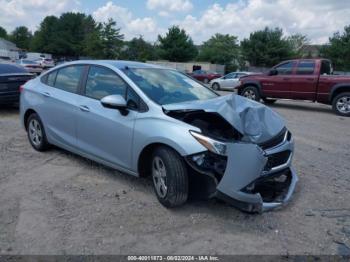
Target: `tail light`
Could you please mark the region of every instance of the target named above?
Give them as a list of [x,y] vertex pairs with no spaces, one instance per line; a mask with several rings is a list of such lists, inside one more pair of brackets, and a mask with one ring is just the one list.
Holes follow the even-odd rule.
[[21,85],[19,88],[19,92],[21,93],[24,89],[24,85]]

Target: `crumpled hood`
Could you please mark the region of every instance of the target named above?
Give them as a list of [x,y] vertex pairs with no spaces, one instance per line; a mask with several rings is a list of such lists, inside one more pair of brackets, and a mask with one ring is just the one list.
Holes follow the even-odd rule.
[[231,94],[233,95],[222,96],[208,100],[199,100],[173,104],[163,105],[163,108],[168,111],[189,110],[203,110],[211,113],[215,112],[219,114],[238,131],[243,135],[243,141],[258,143],[262,143],[276,136],[284,128],[285,124],[282,118],[274,111],[262,104],[245,98],[239,95]]

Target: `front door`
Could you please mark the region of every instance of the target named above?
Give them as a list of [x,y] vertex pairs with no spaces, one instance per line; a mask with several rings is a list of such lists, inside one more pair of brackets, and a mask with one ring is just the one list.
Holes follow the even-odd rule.
[[126,115],[115,109],[111,109],[103,107],[100,101],[103,97],[110,95],[118,95],[125,96],[129,87],[115,72],[108,68],[100,66],[90,66],[86,81],[85,89],[82,97],[79,103],[79,115],[77,123],[77,137],[79,150],[92,156],[119,166],[125,168],[129,168],[131,164],[132,150],[132,145],[135,121],[137,117],[138,112],[130,109]]
[[296,63],[295,61],[289,61],[279,65],[272,69],[275,69],[277,74],[275,75],[271,75],[266,77],[261,81],[263,93],[265,97],[286,98],[290,98],[290,93],[292,82],[292,76],[294,72],[294,68]]

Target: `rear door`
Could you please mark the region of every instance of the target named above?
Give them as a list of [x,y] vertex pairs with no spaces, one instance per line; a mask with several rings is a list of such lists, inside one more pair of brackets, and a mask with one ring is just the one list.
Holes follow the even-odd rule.
[[82,76],[85,66],[83,65],[70,65],[59,69],[52,72],[43,78],[41,79],[44,83],[39,91],[43,101],[40,105],[40,116],[44,122],[45,130],[50,141],[64,147],[75,148],[77,144],[76,137],[76,128],[78,108],[77,106],[81,97],[78,93],[82,80]]
[[[79,149],[85,153],[123,168],[129,169],[131,163],[132,145],[135,120],[138,114],[137,108],[134,106],[139,104],[138,97],[134,91],[128,86],[116,72],[106,67],[91,65],[87,74],[85,88],[83,91],[83,95],[79,101],[79,115],[77,123],[77,136]],[[116,94],[125,97],[130,107],[127,115],[123,115],[119,110],[106,108],[102,106],[100,101],[103,97]]]
[[318,79],[318,75],[316,72],[316,64],[315,60],[299,60],[297,67],[293,76],[291,88],[290,93],[291,91],[291,98],[293,99],[312,100],[316,100],[316,95]]
[[264,95],[268,97],[283,98],[290,98],[290,93],[292,82],[292,78],[294,71],[294,70],[296,63],[295,61],[288,61],[281,64],[280,64],[273,68],[277,71],[277,75],[273,75],[269,76],[263,78],[261,82]]

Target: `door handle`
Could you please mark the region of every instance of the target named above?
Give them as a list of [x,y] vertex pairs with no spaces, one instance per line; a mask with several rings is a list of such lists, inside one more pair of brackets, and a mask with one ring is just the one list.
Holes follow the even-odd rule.
[[42,95],[46,97],[51,97],[51,94],[48,92],[42,92]]
[[314,81],[314,79],[310,78],[305,79],[309,81]]
[[87,106],[83,105],[79,106],[80,110],[86,112],[90,112],[90,110]]

